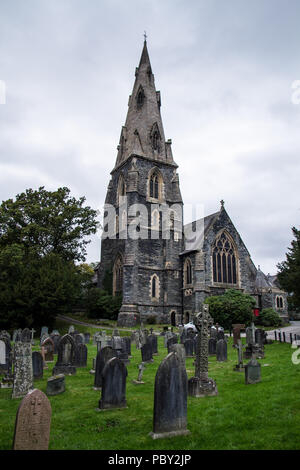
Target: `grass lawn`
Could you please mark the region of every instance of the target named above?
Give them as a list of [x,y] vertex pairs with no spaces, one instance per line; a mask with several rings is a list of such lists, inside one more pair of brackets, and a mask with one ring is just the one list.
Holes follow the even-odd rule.
[[[167,439],[152,440],[148,434],[152,431],[154,382],[156,371],[158,366],[167,353],[163,345],[163,337],[159,337],[159,355],[154,357],[154,363],[147,364],[143,377],[145,384],[137,386],[131,383],[138,375],[138,365],[141,361],[141,352],[132,344],[132,357],[127,367],[128,371],[126,394],[128,408],[119,410],[95,411],[102,392],[93,390],[94,376],[89,373],[92,365],[92,358],[96,356],[96,345],[88,344],[88,366],[82,369],[78,369],[75,376],[66,376],[66,391],[60,395],[49,397],[52,409],[51,432],[49,450],[190,450],[225,450],[300,449],[300,365],[292,364],[291,357],[294,351],[289,344],[275,342],[265,346],[265,359],[260,360],[262,381],[254,385],[245,385],[244,373],[234,372],[233,368],[237,361],[237,352],[232,346],[232,337],[228,341],[228,362],[219,364],[214,356],[209,358],[209,376],[217,382],[219,396],[200,398],[188,397],[188,427],[190,435]],[[11,399],[12,389],[0,389],[0,450],[11,449],[13,438],[16,413],[21,399]],[[46,392],[47,378],[50,378],[55,362],[49,364],[45,370],[43,379],[35,380],[34,387]],[[190,379],[194,374],[193,359],[189,357],[186,361],[187,374]],[[62,322],[55,325],[62,334],[68,330],[68,325]],[[89,331],[93,334],[96,330],[91,328],[76,326],[79,331]]]

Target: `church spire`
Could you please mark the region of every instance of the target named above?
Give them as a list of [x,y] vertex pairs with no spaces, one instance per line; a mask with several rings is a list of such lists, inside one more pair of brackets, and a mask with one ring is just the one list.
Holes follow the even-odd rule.
[[160,92],[156,91],[154,77],[152,70],[147,47],[146,35],[145,34],[142,53],[140,58],[139,65],[136,69],[135,76],[135,81],[132,93],[129,98],[128,109],[125,125],[122,127],[115,169],[129,158],[134,155],[157,161],[168,163],[177,167],[173,160],[170,141],[165,142],[165,136],[160,111],[161,101],[160,96]]

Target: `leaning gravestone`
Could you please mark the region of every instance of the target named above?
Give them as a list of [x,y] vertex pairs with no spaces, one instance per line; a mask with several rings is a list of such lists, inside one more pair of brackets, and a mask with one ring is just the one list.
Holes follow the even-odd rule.
[[189,434],[187,427],[187,396],[188,384],[186,371],[175,352],[172,352],[167,355],[158,368],[155,379],[154,400],[153,430],[149,435],[154,439],[170,437]]
[[38,351],[34,351],[33,353],[32,351],[32,361],[33,373],[33,377],[34,379],[38,379],[43,378],[43,358],[42,354]]
[[54,368],[53,367],[52,375],[57,375],[61,373],[68,375],[73,375],[76,373],[75,360],[75,351],[76,347],[75,342],[71,335],[67,334],[60,339],[58,346],[58,356],[57,361]]
[[227,361],[227,343],[225,339],[219,339],[216,346],[216,357],[218,362],[223,362]]
[[102,374],[105,366],[108,361],[113,358],[116,357],[116,351],[111,348],[112,347],[107,346],[103,348],[97,353],[95,369],[94,388],[95,390],[99,390],[102,386]]
[[14,370],[13,385],[12,398],[17,398],[24,397],[33,387],[33,378],[32,359],[31,342],[17,342],[14,344],[13,355]]
[[102,391],[101,398],[99,402],[99,409],[121,408],[125,408],[127,406],[126,399],[126,385],[127,369],[124,363],[116,357],[114,357],[107,362],[104,368],[102,375]]
[[132,383],[136,385],[144,384],[146,382],[142,381],[143,372],[145,368],[145,365],[142,361],[142,363],[138,365],[138,367],[139,371],[137,380],[133,380]]
[[261,381],[261,366],[255,358],[253,357],[249,362],[249,363],[245,365],[245,383],[248,384],[253,384],[257,383]]
[[21,402],[18,409],[16,417],[13,446],[13,450],[48,450],[50,434],[51,412],[51,406],[50,402],[44,393],[37,389],[35,389],[28,392]]

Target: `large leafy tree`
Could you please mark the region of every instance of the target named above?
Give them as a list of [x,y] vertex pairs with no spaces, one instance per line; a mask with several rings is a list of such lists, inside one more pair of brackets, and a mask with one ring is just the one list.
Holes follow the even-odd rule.
[[291,241],[291,245],[288,249],[288,251],[286,254],[286,260],[282,262],[277,264],[278,272],[277,278],[282,289],[283,289],[289,293],[289,303],[291,308],[296,310],[300,310],[300,231],[293,227],[292,230],[295,239]]
[[89,207],[84,205],[85,201],[84,197],[77,200],[70,196],[69,188],[61,188],[53,192],[47,191],[42,187],[35,191],[30,189],[23,193],[16,196],[15,200],[10,199],[1,203],[0,209],[0,327],[9,329],[17,327],[32,326],[36,327],[46,324],[51,326],[57,313],[69,309],[77,300],[87,277],[86,269],[76,263],[85,259],[86,253],[86,246],[89,242],[88,236],[96,232],[97,226],[96,216],[97,212]]
[[245,294],[238,290],[233,289],[229,289],[222,295],[208,297],[205,301],[209,306],[210,314],[214,320],[215,323],[217,323],[226,329],[231,329],[231,324],[239,323],[249,325],[253,319],[253,309],[255,306],[255,299],[248,294]]

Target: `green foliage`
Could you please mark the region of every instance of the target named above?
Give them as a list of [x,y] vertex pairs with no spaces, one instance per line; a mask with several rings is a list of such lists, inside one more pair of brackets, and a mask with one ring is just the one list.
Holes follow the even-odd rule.
[[278,327],[283,325],[283,322],[279,315],[276,311],[271,308],[264,308],[260,313],[258,318],[257,316],[257,324],[264,326],[271,326]]
[[209,305],[210,310],[210,314],[214,320],[214,323],[217,323],[225,329],[231,329],[231,325],[235,323],[242,323],[249,325],[253,319],[253,309],[255,306],[255,299],[248,294],[246,294],[234,289],[227,289],[225,294],[206,298],[205,303]]
[[122,303],[122,296],[114,296],[107,292],[96,287],[92,287],[87,294],[87,299],[86,303],[87,307],[87,313],[89,318],[98,318],[96,319],[104,318],[112,320],[116,320]]
[[46,324],[51,327],[57,314],[66,312],[73,307],[90,281],[93,273],[91,268],[84,264],[76,266],[75,261],[84,260],[86,252],[85,247],[89,242],[85,237],[96,231],[97,224],[95,211],[88,207],[83,207],[85,198],[76,199],[69,196],[70,191],[66,188],[60,188],[54,192],[47,191],[42,187],[38,191],[28,190],[24,193],[17,195],[15,201],[11,199],[3,202],[0,207],[0,328],[9,329],[28,326],[38,327]]
[[291,245],[288,249],[288,253],[286,253],[286,261],[281,262],[277,266],[278,270],[279,270],[277,278],[280,284],[281,288],[288,292],[290,295],[288,299],[290,308],[299,311],[300,309],[300,231],[293,227],[292,229],[295,240],[292,240]]

